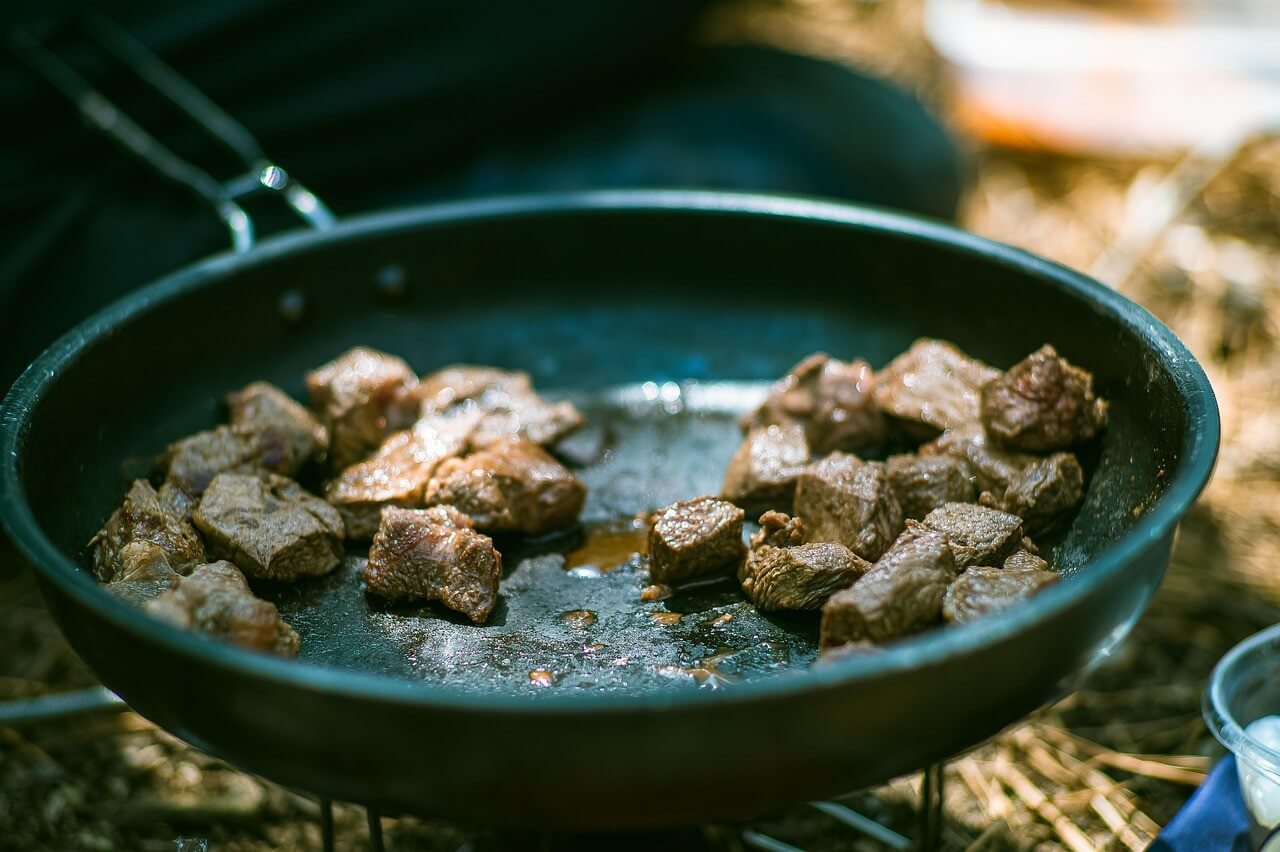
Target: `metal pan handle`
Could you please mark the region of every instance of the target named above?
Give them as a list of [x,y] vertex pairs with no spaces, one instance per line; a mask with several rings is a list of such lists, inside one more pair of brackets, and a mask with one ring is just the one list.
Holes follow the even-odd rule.
[[212,208],[227,226],[235,252],[248,252],[257,240],[253,221],[239,202],[256,194],[276,194],[306,223],[317,230],[329,230],[337,220],[328,206],[268,156],[250,132],[135,38],[96,10],[79,16],[75,22],[94,43],[172,102],[212,136],[231,150],[244,166],[244,173],[221,183],[204,170],[174,153],[129,117],[28,30],[16,26],[7,33],[10,49],[32,70],[68,99],[91,126],[102,132],[162,176],[192,191]]

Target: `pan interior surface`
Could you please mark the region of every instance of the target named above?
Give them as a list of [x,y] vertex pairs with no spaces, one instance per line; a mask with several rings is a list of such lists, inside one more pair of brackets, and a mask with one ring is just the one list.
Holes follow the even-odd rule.
[[810,663],[816,656],[817,613],[760,614],[743,596],[732,576],[685,587],[666,600],[646,602],[640,596],[648,581],[642,555],[646,531],[642,518],[653,508],[701,494],[718,493],[724,467],[741,437],[736,417],[750,403],[763,397],[763,387],[745,384],[646,384],[575,397],[590,424],[564,446],[589,491],[581,530],[536,541],[498,541],[506,569],[498,606],[487,624],[478,627],[438,607],[384,607],[365,599],[360,576],[363,553],[350,555],[332,576],[261,590],[280,606],[283,617],[302,635],[302,659],[344,669],[372,671],[487,694],[502,690],[542,696],[565,690],[649,692],[686,686],[714,689]]

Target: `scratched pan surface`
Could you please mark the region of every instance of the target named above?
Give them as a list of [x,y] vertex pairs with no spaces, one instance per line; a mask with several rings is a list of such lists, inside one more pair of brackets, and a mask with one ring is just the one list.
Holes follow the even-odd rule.
[[[1100,285],[1044,261],[940,226],[840,205],[748,196],[653,192],[540,197],[401,211],[349,222],[330,233],[281,236],[247,256],[214,258],[148,287],[92,319],[46,352],[9,393],[0,424],[0,515],[38,573],[50,608],[81,657],[138,711],[183,738],[250,771],[339,799],[486,824],[589,829],[745,818],[775,806],[878,782],[971,746],[1055,696],[1131,627],[1160,582],[1177,522],[1208,478],[1217,444],[1217,412],[1205,375],[1175,337],[1146,313]],[[1087,459],[1091,473],[1083,506],[1050,543],[1067,580],[1003,617],[910,639],[877,654],[814,669],[816,621],[810,616],[765,617],[752,611],[728,582],[697,587],[662,602],[644,603],[631,517],[674,499],[715,490],[738,435],[733,420],[767,381],[816,348],[881,365],[921,334],[947,338],[1003,367],[1047,340],[1092,371],[1113,405],[1111,426]],[[219,421],[222,394],[253,379],[269,379],[300,395],[304,370],[359,342],[402,354],[420,371],[462,360],[529,369],[538,385],[578,399],[592,424],[564,448],[592,490],[580,532],[533,543],[501,542],[509,569],[493,621],[476,629],[435,608],[371,608],[358,585],[359,552],[328,579],[258,590],[277,601],[305,640],[298,662],[249,653],[156,623],[100,591],[86,573],[84,544],[160,446]]]

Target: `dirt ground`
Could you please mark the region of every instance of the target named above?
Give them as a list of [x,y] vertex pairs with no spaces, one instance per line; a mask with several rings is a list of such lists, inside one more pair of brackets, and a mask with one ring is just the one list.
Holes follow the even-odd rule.
[[[1276,345],[1280,251],[1280,141],[1256,140],[1213,168],[1185,211],[1144,250],[1133,252],[1111,283],[1152,310],[1184,339],[1207,367],[1223,410],[1224,444],[1215,479],[1181,529],[1169,574],[1151,608],[1121,649],[1074,694],[947,766],[944,843],[947,849],[1143,849],[1202,779],[1219,752],[1200,719],[1200,696],[1213,663],[1238,640],[1280,619],[1280,360]],[[0,849],[260,850],[319,847],[316,803],[212,760],[128,712],[21,729],[0,728]],[[966,227],[1089,270],[1140,224],[1142,194],[1174,167],[1172,163],[1120,163],[976,150],[977,180],[962,217]],[[754,3],[710,22],[709,38],[761,40],[856,63],[913,85],[946,114],[946,81],[921,43],[916,3],[856,3],[834,0]],[[93,683],[52,627],[28,576],[22,572],[0,584],[0,701]],[[599,848],[602,839],[519,838],[425,820],[387,818],[382,822],[390,849]],[[802,805],[749,828],[810,851],[884,848]],[[867,815],[911,837],[919,776],[856,794],[848,802]],[[711,826],[630,840],[632,849],[743,849],[741,828]],[[365,817],[358,807],[337,807],[338,849],[366,849]]]

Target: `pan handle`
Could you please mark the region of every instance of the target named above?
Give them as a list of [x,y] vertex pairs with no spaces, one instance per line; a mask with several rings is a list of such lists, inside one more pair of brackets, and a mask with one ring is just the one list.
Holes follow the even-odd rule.
[[131,35],[100,12],[88,11],[74,19],[82,31],[97,45],[174,104],[212,136],[232,151],[245,167],[242,174],[221,182],[204,170],[179,156],[130,118],[36,36],[22,27],[11,27],[6,38],[11,51],[34,72],[70,101],[89,125],[102,132],[162,176],[192,191],[212,208],[227,226],[235,252],[248,252],[257,241],[254,223],[240,202],[251,195],[277,194],[305,223],[318,230],[329,230],[337,220],[331,210],[315,195],[270,158],[249,131]]

